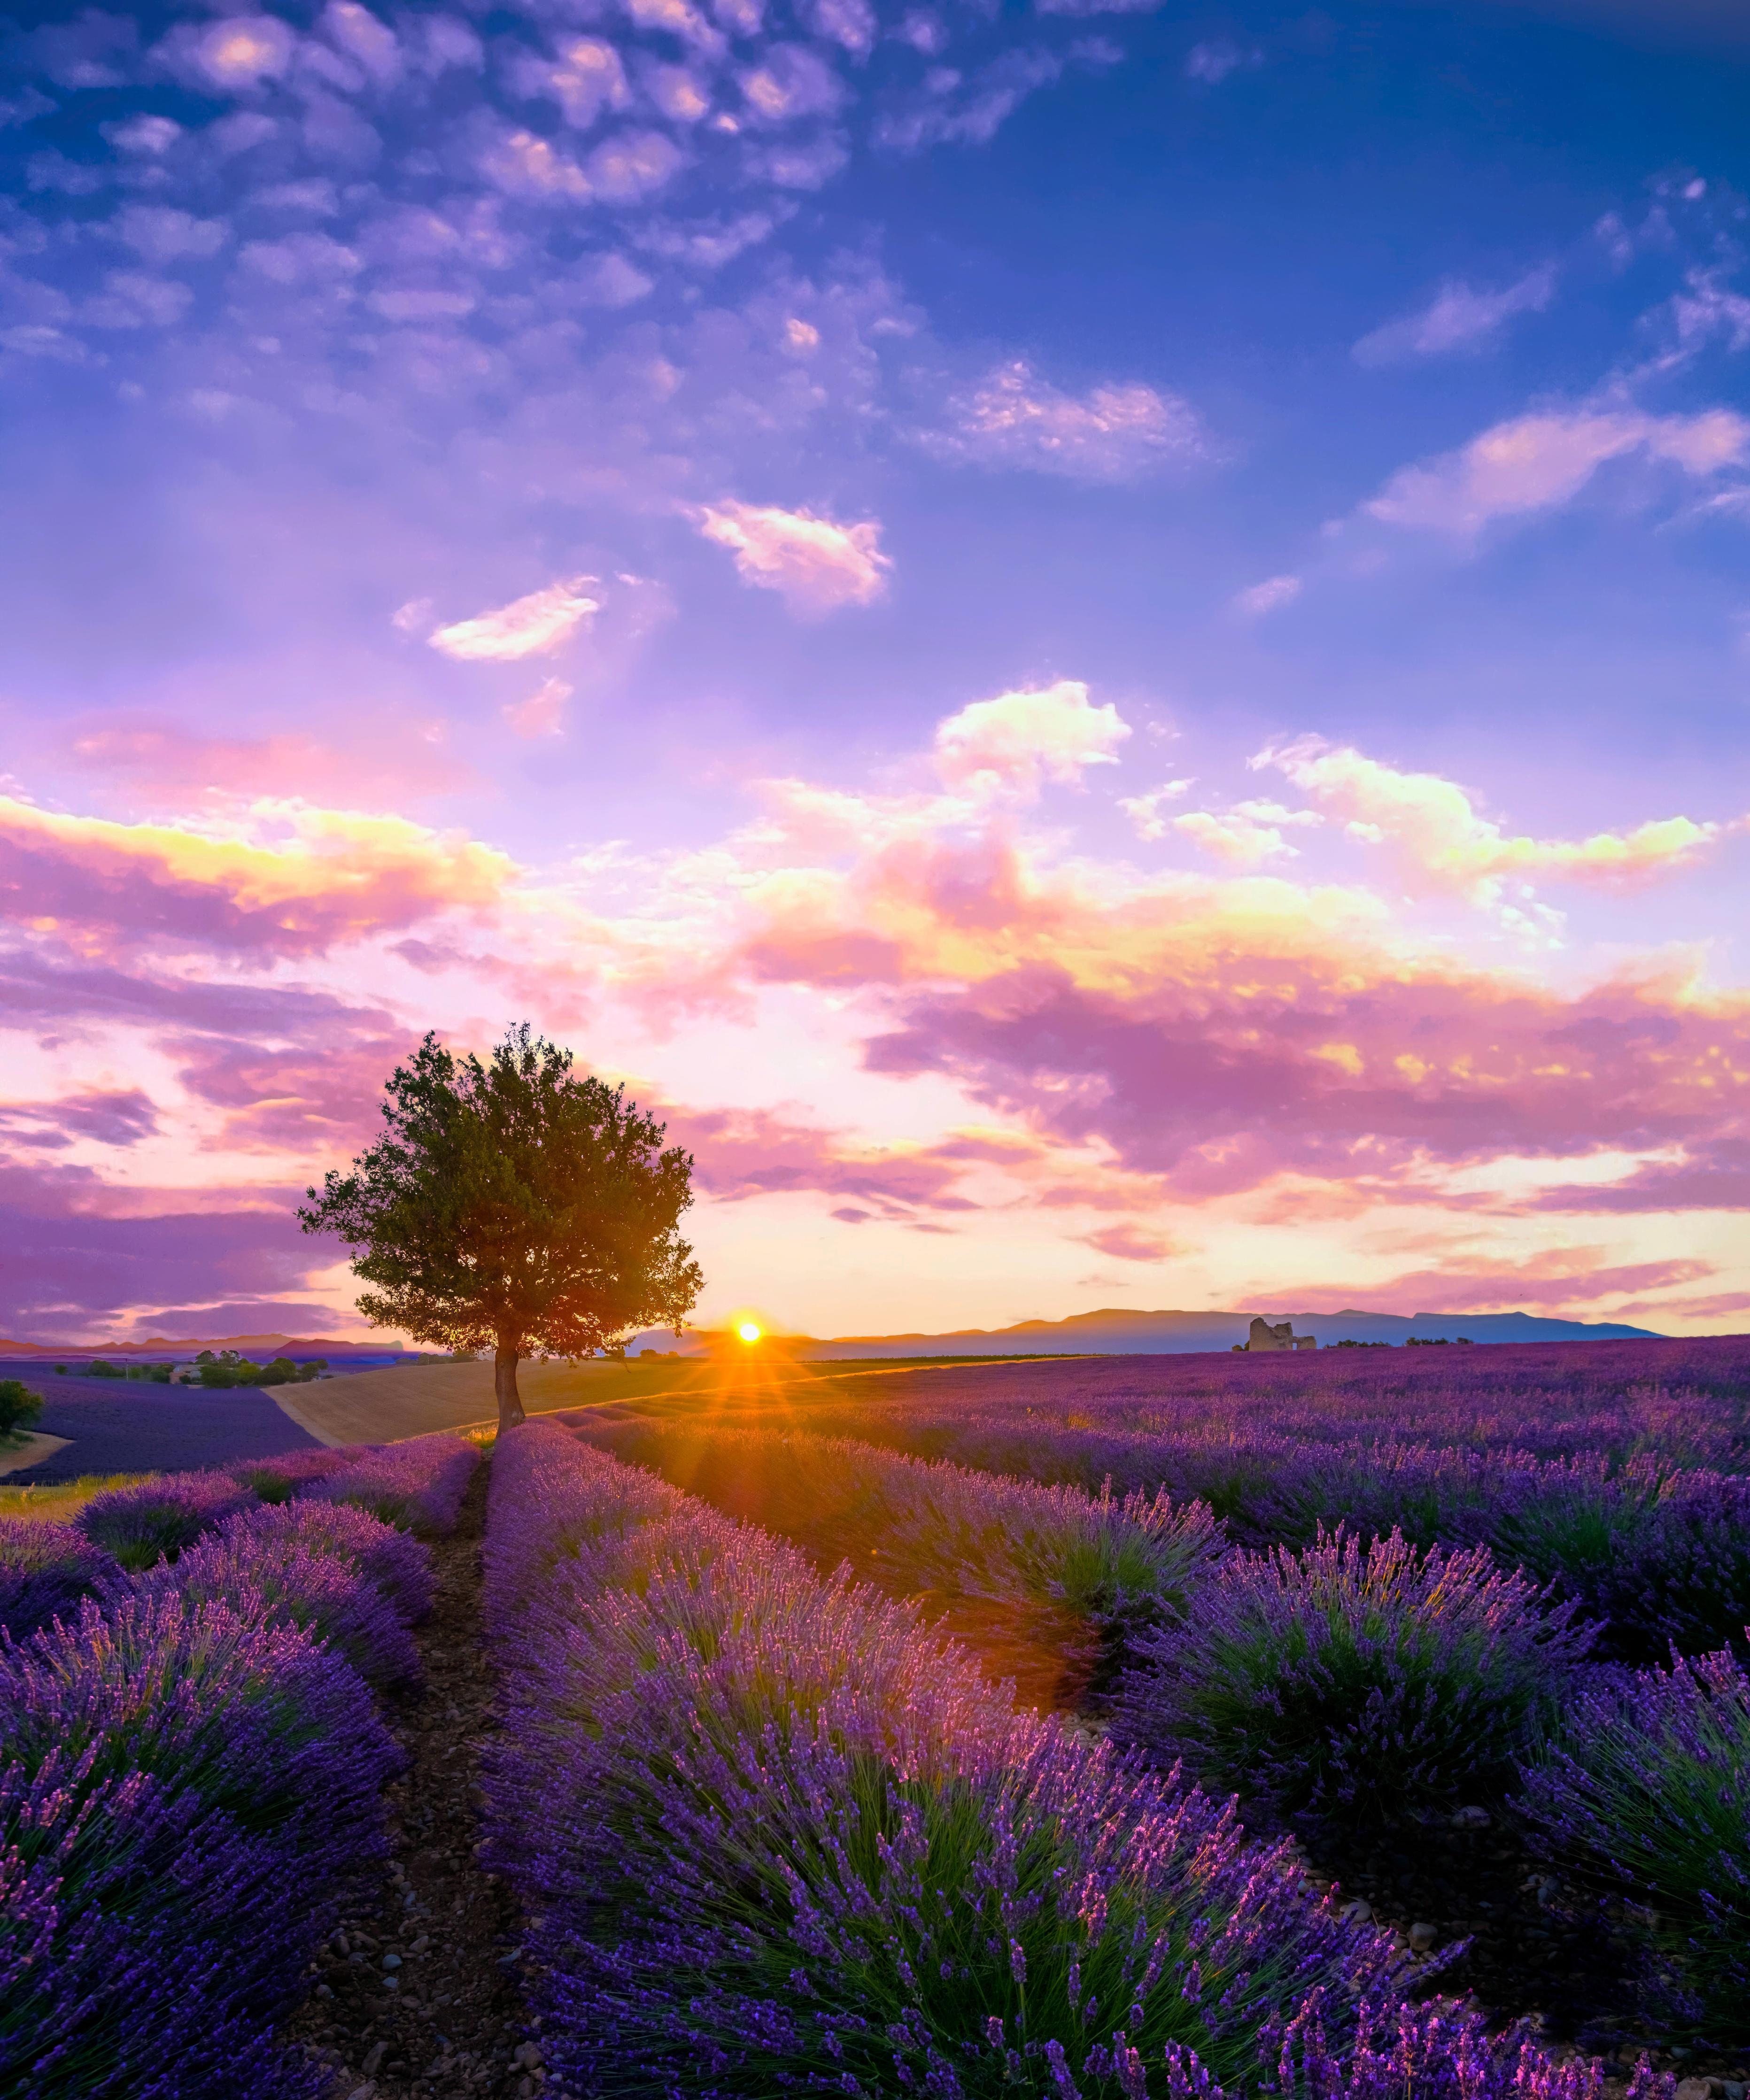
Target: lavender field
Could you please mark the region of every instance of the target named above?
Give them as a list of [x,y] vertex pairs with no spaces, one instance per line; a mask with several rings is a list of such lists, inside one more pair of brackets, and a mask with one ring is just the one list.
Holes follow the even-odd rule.
[[2,2094],[397,2100],[414,2096],[886,2094],[1327,2100],[1743,2100],[1750,2051],[1750,1532],[1739,1459],[1750,1343],[1724,1343],[999,1365],[608,1405],[514,1428],[489,1450],[453,1436],[347,1452],[307,1449],[99,1493],[72,1518],[0,1522]]

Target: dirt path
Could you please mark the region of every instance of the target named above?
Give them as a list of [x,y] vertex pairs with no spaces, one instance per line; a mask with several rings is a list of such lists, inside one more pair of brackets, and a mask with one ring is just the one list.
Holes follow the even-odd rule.
[[392,1706],[390,1720],[409,1754],[409,1770],[390,1793],[393,1854],[382,1908],[350,1917],[319,1958],[321,1971],[312,1996],[287,2032],[334,2070],[329,2100],[502,2100],[552,2091],[538,2067],[539,2042],[524,2005],[516,1959],[519,1913],[507,1891],[475,1864],[477,1747],[491,1727],[492,1679],[480,1643],[479,1564],[488,1467],[479,1468],[454,1534],[433,1548],[439,1593],[433,1616],[417,1633],[427,1679],[424,1691]]

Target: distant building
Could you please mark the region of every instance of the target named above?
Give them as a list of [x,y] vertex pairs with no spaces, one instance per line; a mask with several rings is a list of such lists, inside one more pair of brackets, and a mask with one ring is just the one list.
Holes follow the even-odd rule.
[[1316,1349],[1316,1339],[1311,1335],[1296,1336],[1290,1320],[1273,1325],[1257,1316],[1251,1320],[1248,1341],[1243,1345],[1234,1345],[1236,1350],[1243,1348],[1246,1352]]

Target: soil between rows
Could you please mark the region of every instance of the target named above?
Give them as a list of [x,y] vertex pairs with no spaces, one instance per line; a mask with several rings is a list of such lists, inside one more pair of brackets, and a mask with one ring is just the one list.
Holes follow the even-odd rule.
[[333,2070],[328,2100],[454,2100],[560,2093],[539,2065],[539,2034],[524,2005],[518,1945],[519,1911],[506,1887],[480,1870],[474,1852],[479,1838],[475,1793],[480,1746],[493,1727],[493,1680],[481,1639],[479,1557],[489,1467],[478,1468],[453,1533],[432,1547],[437,1595],[432,1616],[415,1634],[426,1678],[423,1689],[391,1704],[388,1719],[408,1753],[409,1767],[389,1792],[392,1857],[380,1908],[354,1913],[320,1954],[312,1996],[288,2027],[288,2036]]

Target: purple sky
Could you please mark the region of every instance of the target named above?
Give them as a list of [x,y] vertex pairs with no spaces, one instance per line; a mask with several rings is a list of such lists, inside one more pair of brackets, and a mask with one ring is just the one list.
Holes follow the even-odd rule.
[[305,1185],[370,1136],[382,1078],[426,1028],[478,1047],[526,1017],[666,1115],[697,1155],[705,1320],[743,1310],[820,1334],[990,1324],[1105,1304],[1544,1311],[1707,1332],[1750,1319],[1750,1004],[1745,995],[1750,510],[1750,36],[1736,7],[1610,0],[1153,8],[1127,0],[879,6],[861,0],[555,0],[404,10],[326,5],[30,9],[0,41],[2,567],[0,1332],[24,1338],[359,1327],[338,1249],[300,1238],[289,1212]]

